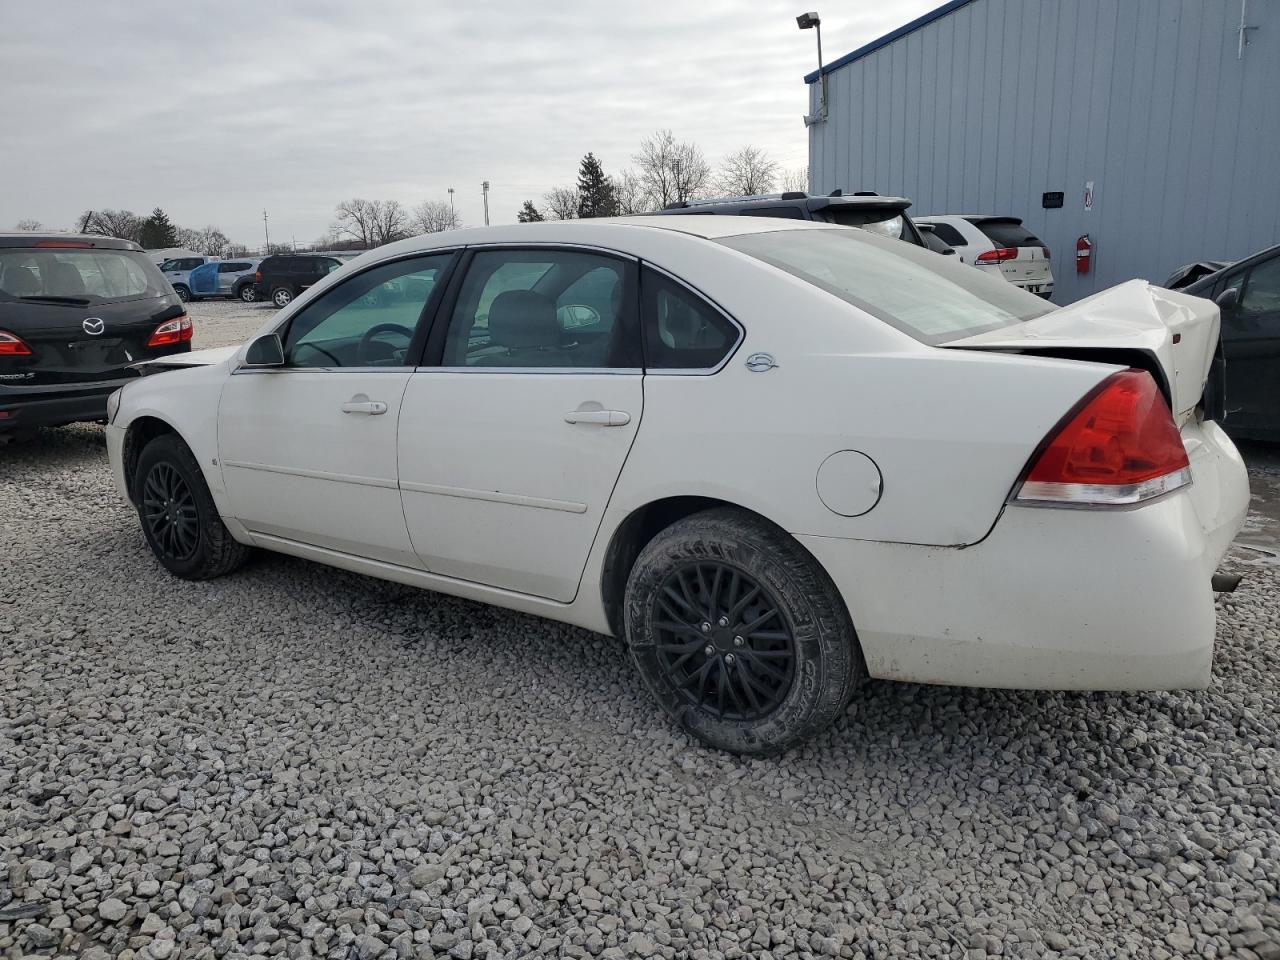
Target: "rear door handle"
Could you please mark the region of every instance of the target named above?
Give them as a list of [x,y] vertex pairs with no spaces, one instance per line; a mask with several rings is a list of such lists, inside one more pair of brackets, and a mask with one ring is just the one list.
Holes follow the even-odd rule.
[[612,410],[574,410],[564,415],[565,422],[572,424],[593,424],[605,426],[623,426],[630,422],[630,414],[624,411]]
[[385,414],[388,408],[386,402],[354,399],[342,404],[341,409],[344,414],[361,414],[373,416]]

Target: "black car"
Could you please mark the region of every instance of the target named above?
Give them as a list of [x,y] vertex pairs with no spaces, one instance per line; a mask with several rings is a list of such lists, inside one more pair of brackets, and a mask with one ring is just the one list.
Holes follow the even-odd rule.
[[652,215],[694,215],[717,214],[807,220],[864,228],[881,235],[900,239],[921,246],[927,246],[915,224],[905,212],[912,202],[906,198],[882,196],[865,190],[848,196],[837,190],[828,195],[812,195],[798,191],[773,194],[677,202]]
[[108,395],[137,375],[131,365],[148,359],[190,350],[192,326],[181,300],[139,245],[125,240],[91,236],[0,233],[0,438],[25,433],[37,427],[106,419]]
[[284,307],[296,296],[334,270],[341,266],[341,261],[334,257],[321,255],[291,254],[269,256],[259,264],[255,277],[256,299],[269,300],[277,307]]
[[1226,368],[1224,427],[1233,437],[1274,441],[1280,440],[1280,244],[1211,273],[1184,287],[1183,292],[1213,299],[1219,306],[1222,314],[1221,339]]

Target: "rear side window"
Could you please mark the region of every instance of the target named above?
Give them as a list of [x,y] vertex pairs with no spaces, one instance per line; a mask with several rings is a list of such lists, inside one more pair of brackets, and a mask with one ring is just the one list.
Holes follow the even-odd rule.
[[99,303],[168,296],[170,292],[167,281],[145,254],[137,251],[100,249],[0,249],[0,299],[31,299],[54,298]]
[[685,286],[648,267],[641,274],[641,305],[646,367],[650,372],[666,370],[709,370],[718,367],[736,347],[740,334],[738,328],[715,307]]
[[240,263],[224,263],[219,265],[219,273],[237,273],[249,269],[250,265],[247,263]]
[[1245,316],[1280,315],[1280,257],[1276,257],[1256,265],[1249,271],[1238,311]]
[[1019,247],[1040,247],[1044,246],[1041,240],[1027,230],[1020,224],[1009,222],[993,221],[995,222],[979,222],[974,225],[998,247],[1014,248]]
[[954,227],[945,223],[934,223],[933,228],[934,234],[948,245],[954,247],[966,245],[967,242],[962,234]]

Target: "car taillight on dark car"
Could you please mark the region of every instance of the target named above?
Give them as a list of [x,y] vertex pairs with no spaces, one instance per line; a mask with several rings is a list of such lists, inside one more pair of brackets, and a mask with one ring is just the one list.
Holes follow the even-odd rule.
[[1149,373],[1131,368],[1110,376],[1091,392],[1048,437],[1015,494],[1015,501],[1061,505],[1105,505],[1134,504],[1167,493],[1192,482],[1187,453],[1166,401]]
[[262,279],[262,274],[260,270],[255,271],[254,278],[255,282],[260,283]]
[[7,356],[32,356],[32,349],[17,335],[0,330],[0,357]]
[[179,317],[159,325],[153,333],[147,342],[147,347],[152,348],[176,344],[191,341],[193,334],[191,319],[185,314]]

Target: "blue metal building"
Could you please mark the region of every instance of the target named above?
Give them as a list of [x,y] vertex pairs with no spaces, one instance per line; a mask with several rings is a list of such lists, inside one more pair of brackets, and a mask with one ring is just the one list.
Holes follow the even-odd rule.
[[[1203,259],[1236,259],[1280,240],[1280,3],[1272,0],[955,0],[824,67],[827,114],[808,128],[812,191],[869,189],[913,198],[912,214],[994,214],[1018,216],[1052,248],[1057,302],[1066,303],[1134,276],[1161,282],[1182,263]],[[1087,233],[1095,246],[1091,273],[1076,275],[1076,240]],[[817,72],[808,76],[811,115],[821,113],[822,85]],[[1061,208],[1051,205],[1057,192],[1064,194]]]

